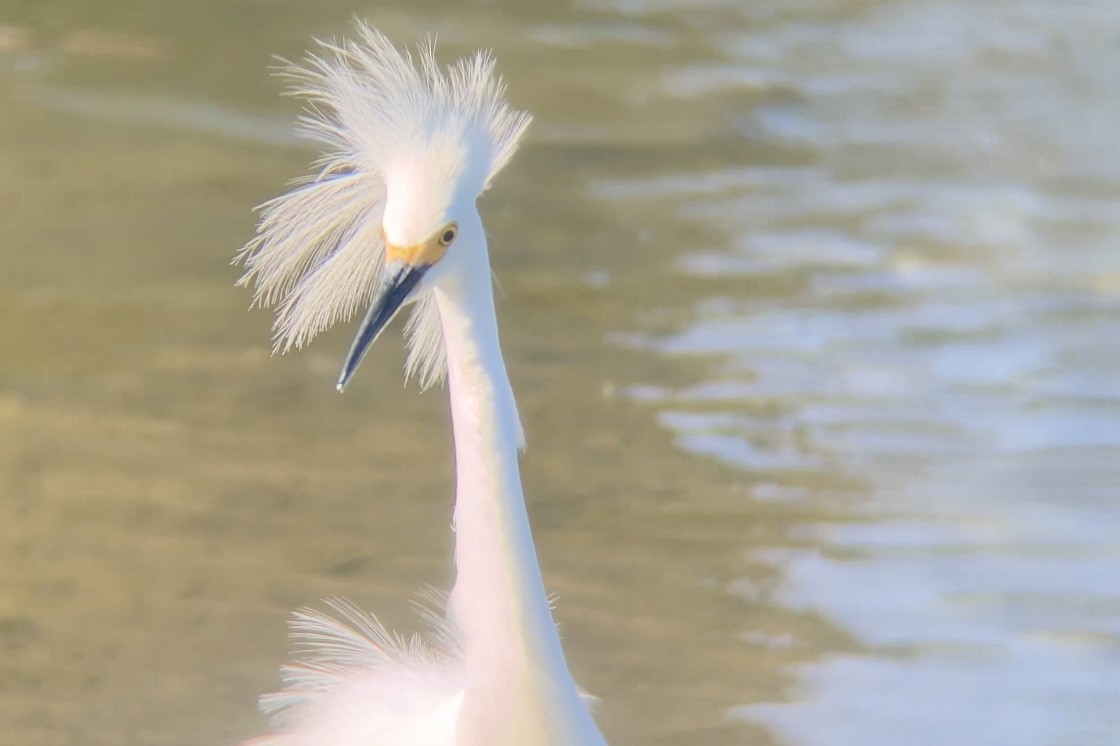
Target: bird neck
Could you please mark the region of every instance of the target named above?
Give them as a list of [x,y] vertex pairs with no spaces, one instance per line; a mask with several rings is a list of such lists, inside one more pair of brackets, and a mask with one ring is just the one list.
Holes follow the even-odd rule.
[[446,343],[456,462],[455,555],[457,574],[448,610],[463,639],[466,678],[461,726],[491,733],[504,715],[492,709],[521,708],[517,718],[529,717],[551,731],[550,722],[564,717],[572,709],[583,710],[565,660],[542,581],[522,491],[518,460],[521,432],[516,406],[500,349],[489,269],[483,261],[472,270],[477,274],[436,290]]

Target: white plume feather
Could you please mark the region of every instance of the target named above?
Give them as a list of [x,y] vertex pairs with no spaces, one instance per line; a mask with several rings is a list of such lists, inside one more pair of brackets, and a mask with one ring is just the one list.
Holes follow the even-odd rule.
[[[290,94],[307,99],[307,108],[299,119],[299,131],[326,146],[324,154],[314,162],[318,173],[261,206],[257,233],[235,257],[247,270],[238,284],[254,286],[254,305],[275,306],[274,349],[282,353],[305,345],[317,334],[369,305],[384,263],[385,250],[381,230],[387,187],[386,169],[399,155],[438,144],[461,162],[479,165],[477,172],[462,173],[458,178],[476,178],[478,183],[469,186],[481,193],[514,153],[531,117],[504,102],[505,83],[495,74],[493,57],[484,52],[441,69],[435,59],[432,40],[419,46],[416,61],[409,52],[398,50],[384,35],[359,20],[356,41],[320,43],[322,52],[307,56],[303,66],[289,64],[279,73],[291,82]],[[429,294],[416,299],[406,331],[408,338],[407,375],[416,377],[424,388],[442,380],[447,366],[438,311]]]
[[301,662],[283,667],[282,674],[287,690],[261,697],[261,709],[282,724],[286,724],[321,696],[330,692],[357,673],[397,671],[429,665],[435,667],[456,665],[459,652],[441,614],[425,612],[421,618],[431,626],[431,636],[428,640],[418,635],[406,638],[385,628],[375,616],[367,613],[346,599],[332,598],[325,601],[337,617],[308,608],[297,611],[290,625],[291,634],[301,653]]
[[[343,598],[326,600],[335,616],[305,608],[297,612],[290,626],[299,651],[299,662],[283,667],[284,690],[261,697],[261,710],[271,717],[274,733],[248,742],[253,746],[367,746],[374,743],[425,744],[446,742],[448,738],[432,739],[432,733],[452,734],[462,690],[462,652],[455,634],[439,609],[417,604],[422,619],[429,627],[428,633],[407,638],[389,631],[374,617]],[[439,596],[430,596],[430,603],[439,604]]]
[[[296,645],[298,661],[283,667],[284,690],[260,697],[260,709],[270,717],[274,733],[248,742],[245,746],[362,746],[387,743],[402,746],[426,746],[452,742],[464,684],[464,653],[460,637],[447,612],[448,595],[428,586],[413,606],[426,631],[407,638],[384,627],[377,618],[347,600],[335,597],[325,600],[334,615],[307,608],[297,611],[289,626]],[[594,710],[599,700],[581,689],[579,693],[586,706]]]

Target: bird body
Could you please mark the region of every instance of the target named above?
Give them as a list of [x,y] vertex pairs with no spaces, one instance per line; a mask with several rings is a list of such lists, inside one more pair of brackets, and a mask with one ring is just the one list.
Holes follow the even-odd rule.
[[455,444],[456,498],[454,513],[456,580],[443,608],[423,611],[429,633],[406,639],[385,630],[376,619],[344,601],[333,601],[334,616],[308,610],[297,613],[292,631],[302,650],[302,660],[284,668],[285,690],[262,697],[262,708],[273,716],[274,733],[251,743],[270,746],[596,746],[606,745],[568,669],[541,576],[521,487],[518,458],[525,440],[500,348],[487,243],[475,200],[513,153],[530,117],[507,106],[490,57],[482,55],[440,71],[430,44],[420,50],[418,64],[370,27],[358,24],[359,42],[324,46],[327,53],[286,71],[312,106],[302,120],[305,131],[328,145],[318,176],[264,205],[258,233],[241,254],[258,303],[278,305],[277,348],[297,347],[364,304],[370,306],[337,385],[341,391],[376,337],[402,306],[410,305],[408,371],[427,386],[447,376]]

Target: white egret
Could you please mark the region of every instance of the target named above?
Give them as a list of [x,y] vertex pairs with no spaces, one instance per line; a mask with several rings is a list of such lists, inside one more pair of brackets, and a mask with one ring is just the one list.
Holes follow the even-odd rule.
[[347,384],[369,346],[402,306],[410,305],[407,371],[426,386],[448,377],[456,459],[455,550],[456,579],[443,613],[428,614],[429,633],[405,640],[346,602],[333,602],[338,619],[305,609],[296,615],[292,631],[303,647],[302,660],[284,668],[285,690],[262,698],[262,708],[273,716],[274,733],[253,743],[292,746],[475,746],[600,745],[605,743],[568,669],[542,580],[523,497],[517,457],[524,437],[500,349],[486,238],[475,201],[517,148],[531,117],[508,106],[490,54],[481,53],[441,70],[430,42],[417,50],[416,60],[369,26],[358,24],[356,41],[322,44],[322,51],[283,71],[310,105],[301,119],[303,130],[328,148],[317,164],[318,174],[263,205],[257,235],[239,254],[258,303],[279,307],[274,329],[277,350],[300,347],[319,332],[365,305],[369,308],[341,372],[339,391]]

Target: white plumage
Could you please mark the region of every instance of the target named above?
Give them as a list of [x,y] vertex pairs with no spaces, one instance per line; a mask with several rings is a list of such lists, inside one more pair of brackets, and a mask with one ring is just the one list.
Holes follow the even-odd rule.
[[[406,197],[395,202],[420,214],[412,220],[418,225],[448,203],[452,187],[480,194],[515,152],[532,117],[505,104],[503,80],[494,74],[494,58],[483,51],[441,71],[434,57],[434,43],[430,41],[418,48],[418,64],[372,27],[357,23],[358,40],[321,44],[322,54],[307,56],[305,67],[288,63],[279,73],[291,83],[289,94],[305,99],[308,106],[297,122],[300,133],[323,144],[327,150],[315,163],[317,175],[296,180],[296,188],[263,204],[257,234],[236,256],[247,268],[239,284],[253,285],[256,304],[279,307],[274,330],[277,351],[300,348],[320,332],[369,305],[384,259],[382,223],[389,183]],[[409,331],[408,373],[417,375],[423,387],[442,380],[445,364],[434,306],[427,295],[417,299]]]
[[283,669],[285,689],[262,698],[262,709],[272,717],[273,733],[251,743],[272,746],[541,746],[605,744],[568,670],[543,585],[523,499],[517,456],[524,439],[499,345],[485,234],[474,202],[514,153],[531,117],[508,106],[491,57],[484,53],[441,70],[431,43],[421,46],[415,59],[360,22],[357,41],[322,45],[323,52],[283,71],[310,106],[300,120],[304,131],[328,149],[316,163],[317,174],[264,205],[257,235],[239,254],[256,303],[276,306],[275,345],[281,352],[305,344],[318,333],[362,308],[369,308],[339,381],[345,387],[368,347],[400,308],[410,304],[408,373],[426,386],[448,377],[456,451],[455,584],[446,602],[420,613],[428,632],[408,639],[388,632],[371,616],[342,600],[330,601],[334,616],[303,609],[291,626],[301,652],[299,661]]
[[261,711],[271,715],[277,734],[249,742],[253,744],[289,745],[396,744],[401,746],[454,743],[455,718],[462,695],[462,652],[444,620],[426,611],[422,612],[431,627],[430,634],[406,639],[385,629],[376,619],[342,598],[327,601],[335,616],[308,609],[298,611],[291,625],[293,637],[302,651],[302,662],[282,668],[286,690],[261,697]]

